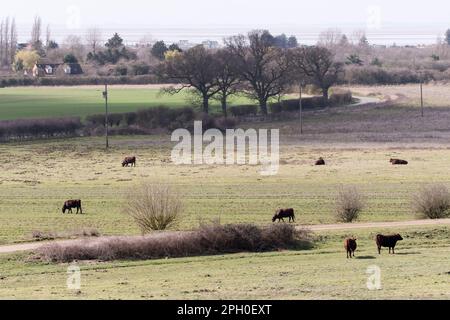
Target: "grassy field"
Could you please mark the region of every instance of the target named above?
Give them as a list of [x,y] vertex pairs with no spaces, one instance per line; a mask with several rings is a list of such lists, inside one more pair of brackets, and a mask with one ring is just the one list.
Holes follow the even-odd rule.
[[[219,219],[223,223],[244,223],[269,224],[274,211],[280,207],[295,207],[298,225],[334,223],[333,205],[338,186],[354,185],[366,195],[367,205],[359,221],[400,221],[416,219],[411,207],[412,199],[421,186],[438,182],[450,185],[450,109],[442,97],[448,94],[448,86],[437,86],[423,119],[418,111],[416,96],[407,97],[400,92],[415,92],[413,87],[354,88],[363,94],[389,97],[395,100],[384,104],[333,108],[305,113],[305,133],[300,137],[296,119],[254,124],[242,123],[243,127],[278,128],[281,134],[281,166],[278,176],[262,177],[257,166],[176,166],[170,162],[171,144],[168,135],[154,136],[112,137],[110,151],[105,151],[103,138],[87,138],[0,144],[0,245],[29,241],[32,231],[61,232],[93,227],[105,235],[138,235],[139,230],[121,209],[126,192],[139,181],[163,182],[173,185],[183,193],[186,203],[185,215],[176,230],[195,229],[200,223]],[[245,254],[136,262],[120,261],[109,263],[94,262],[82,264],[83,287],[80,294],[66,290],[67,265],[47,264],[34,261],[28,254],[0,255],[0,298],[54,298],[107,299],[112,298],[165,299],[169,298],[318,299],[366,299],[427,298],[450,299],[449,282],[449,227],[418,227],[398,230],[369,230],[352,232],[359,240],[358,259],[347,261],[342,242],[347,233],[335,232],[317,234],[317,247],[308,251],[292,251],[258,254]],[[398,256],[378,255],[372,239],[377,232],[401,232],[406,240],[399,244]],[[378,265],[383,273],[383,290],[370,292],[366,287],[366,268],[372,265]],[[81,198],[84,203],[85,215],[61,215],[62,202],[70,198]],[[127,155],[137,155],[137,168],[121,168],[121,160]],[[388,163],[392,157],[409,160],[410,165],[398,168]],[[327,167],[316,167],[312,164],[320,155],[327,160]],[[0,111],[16,116],[19,109],[2,108],[0,102]],[[55,110],[47,109],[49,115]]]
[[[260,167],[250,166],[176,166],[170,162],[171,143],[165,137],[113,138],[113,148],[106,153],[103,149],[103,140],[99,138],[89,138],[48,142],[35,142],[0,145],[0,162],[2,166],[0,173],[0,243],[8,243],[26,241],[32,231],[70,231],[85,227],[97,228],[104,235],[137,234],[138,230],[127,216],[122,213],[121,206],[127,191],[133,185],[141,181],[165,182],[175,186],[185,195],[187,206],[185,215],[178,229],[193,229],[201,222],[219,219],[225,223],[253,222],[259,224],[270,223],[274,211],[280,207],[296,207],[298,223],[303,224],[335,223],[333,212],[334,197],[339,185],[355,185],[366,194],[368,205],[360,221],[386,221],[409,220],[415,218],[410,205],[413,195],[422,185],[434,182],[442,182],[450,186],[450,149],[390,148],[382,145],[362,146],[358,148],[335,147],[327,149],[317,146],[284,144],[281,150],[281,166],[278,176],[264,177],[259,174]],[[85,215],[61,215],[62,202],[71,198],[83,199]],[[128,154],[135,154],[138,158],[138,168],[121,168],[121,160]],[[406,158],[411,161],[411,165],[404,167],[391,166],[388,161],[390,157]],[[328,166],[319,168],[312,165],[319,154],[329,160]]]
[[[372,237],[377,233],[389,230],[368,230],[355,232],[359,239],[359,247],[356,259],[347,261],[343,247],[344,233],[326,233],[318,235],[317,247],[309,251],[289,251],[259,254],[236,254],[232,255],[134,262],[122,261],[111,263],[80,263],[82,288],[80,293],[66,289],[68,264],[51,265],[33,261],[28,254],[7,255],[0,256],[0,298],[41,299],[450,299],[450,288],[448,284],[450,271],[450,261],[448,235],[450,228],[436,228],[406,229],[399,230],[406,239],[397,246],[397,255],[393,256],[384,251],[379,257]],[[369,266],[378,266],[381,270],[381,290],[369,291],[366,285],[368,276],[365,272]]]
[[[71,116],[84,117],[91,114],[98,114],[104,112],[104,101],[102,96],[103,86],[84,87],[52,87],[0,88],[0,120],[8,120],[24,118],[41,118]],[[130,112],[145,108],[161,106],[180,107],[188,106],[192,105],[190,93],[184,92],[174,95],[161,94],[159,89],[152,86],[149,87],[141,86],[134,87],[130,86],[111,86],[109,91],[110,109],[112,113]],[[246,98],[235,98],[230,101],[231,104],[250,103]],[[211,100],[211,108],[213,112],[219,110],[219,103]]]

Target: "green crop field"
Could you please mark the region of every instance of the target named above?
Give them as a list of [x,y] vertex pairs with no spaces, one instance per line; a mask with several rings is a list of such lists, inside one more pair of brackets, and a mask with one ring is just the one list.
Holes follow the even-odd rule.
[[[0,120],[8,120],[26,118],[42,118],[72,116],[83,117],[92,114],[104,113],[104,101],[102,96],[103,86],[91,86],[89,87],[62,87],[0,88]],[[114,113],[129,112],[145,108],[161,106],[177,107],[192,106],[192,98],[189,92],[183,92],[175,95],[161,94],[160,90],[153,87],[110,86],[109,95],[110,112]],[[250,103],[247,99],[238,97],[231,100],[230,104]],[[212,100],[211,103],[211,108],[213,112],[219,110],[219,104]]]

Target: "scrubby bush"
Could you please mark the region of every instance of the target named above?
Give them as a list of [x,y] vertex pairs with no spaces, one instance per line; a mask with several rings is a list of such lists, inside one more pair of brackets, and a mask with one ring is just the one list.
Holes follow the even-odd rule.
[[427,71],[420,73],[411,69],[403,68],[388,68],[371,66],[369,67],[357,68],[351,67],[346,70],[345,77],[345,82],[351,84],[380,85],[393,85],[413,83],[419,83],[421,80],[426,82],[436,79],[430,71]]
[[252,115],[253,116],[257,115],[258,111],[258,107],[254,105],[241,105],[239,106],[234,106],[229,108],[229,111],[231,115],[235,117],[250,116]]
[[359,191],[356,187],[346,187],[342,186],[338,191],[335,206],[335,214],[338,221],[347,223],[352,222],[358,218],[365,205],[365,200],[363,195]]
[[[283,100],[283,101],[270,104],[270,109],[271,113],[275,114],[283,112],[292,112],[299,111],[299,99],[291,99],[289,100]],[[310,97],[302,98],[302,107],[305,111],[305,109],[311,109],[322,108],[326,106],[327,104],[324,98],[320,96],[321,97]]]
[[132,218],[138,226],[143,234],[149,233],[155,230],[165,230],[173,226],[180,220],[183,209],[183,201],[179,193],[175,192],[171,186],[162,184],[142,183],[133,187],[128,193],[125,201],[124,212]]
[[17,139],[19,140],[35,138],[42,138],[75,136],[78,130],[82,129],[82,124],[80,118],[69,118],[39,119],[25,119],[5,121],[0,121],[0,140],[12,140]]
[[448,189],[445,185],[440,184],[437,184],[424,187],[414,196],[413,201],[413,205],[414,211],[422,217],[433,219],[445,218],[449,215],[450,209],[450,193]]
[[313,248],[313,241],[310,232],[306,229],[296,230],[294,226],[283,224],[276,224],[263,228],[252,225],[216,225],[202,225],[199,230],[190,232],[166,232],[144,237],[112,238],[107,238],[89,243],[84,242],[72,243],[63,245],[53,244],[40,248],[37,253],[39,257],[47,261],[58,262],[71,262],[75,260],[100,260],[104,261],[119,260],[142,260],[196,256],[212,254],[247,252],[261,252],[288,249],[305,250]]
[[347,105],[352,103],[353,99],[353,97],[351,91],[346,91],[342,92],[338,92],[332,93],[332,94],[329,99],[329,103],[332,105]]

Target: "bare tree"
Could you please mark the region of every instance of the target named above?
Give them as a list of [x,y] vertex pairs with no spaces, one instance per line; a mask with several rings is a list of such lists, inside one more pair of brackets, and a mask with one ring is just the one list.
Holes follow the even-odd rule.
[[192,88],[201,96],[203,112],[209,113],[209,102],[210,98],[217,94],[219,90],[217,86],[217,68],[214,57],[212,52],[199,45],[184,52],[175,54],[170,58],[165,60],[160,66],[158,72],[160,76],[180,84],[180,88],[173,88],[167,92],[174,94],[179,92],[187,88]]
[[5,43],[4,34],[4,28],[5,22],[2,18],[2,20],[0,20],[0,67],[3,66],[5,53],[4,52],[4,41]]
[[296,49],[292,52],[292,57],[291,62],[294,68],[308,77],[310,82],[318,87],[322,90],[325,101],[328,101],[329,90],[338,80],[343,71],[343,64],[334,61],[334,56],[332,52],[326,48],[315,46],[313,47],[304,47]]
[[267,103],[270,98],[279,96],[284,90],[288,83],[287,75],[289,67],[287,56],[285,50],[273,47],[273,36],[266,30],[257,30],[249,33],[247,38],[243,35],[232,37],[226,41],[227,46],[232,53],[236,56],[236,61],[242,77],[246,82],[247,86],[244,91],[249,97],[258,101],[261,109],[262,114],[267,115]]
[[343,37],[343,33],[338,29],[329,29],[327,30],[322,32],[319,36],[318,45],[329,49],[333,49],[334,47],[338,46],[341,41]]
[[100,29],[96,27],[95,27],[88,30],[86,36],[87,45],[88,45],[90,49],[93,54],[96,54],[97,50],[101,43],[102,34]]
[[8,18],[0,20],[0,67],[9,66],[11,65],[14,58],[16,52],[17,40],[17,33],[16,29],[15,20]]
[[226,118],[227,116],[227,101],[230,96],[236,94],[241,80],[235,57],[229,49],[225,48],[225,49],[218,50],[215,54],[217,69],[216,81],[219,90],[216,97],[221,103],[223,113]]
[[15,55],[16,55],[17,49],[18,38],[17,29],[16,25],[15,18],[13,18],[11,23],[10,34],[10,52],[9,61],[8,65],[11,65],[13,63]]
[[34,45],[38,44],[36,43],[41,43],[41,37],[42,25],[42,21],[40,17],[36,16],[32,27],[31,36],[31,43]]

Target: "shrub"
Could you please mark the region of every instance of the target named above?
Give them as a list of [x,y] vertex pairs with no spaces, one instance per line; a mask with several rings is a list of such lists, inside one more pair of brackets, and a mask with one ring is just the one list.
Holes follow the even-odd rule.
[[0,140],[10,140],[17,139],[19,140],[35,138],[63,137],[70,136],[75,136],[78,130],[82,129],[82,124],[80,118],[72,118],[69,117],[65,118],[43,119],[25,119],[6,121],[0,121]]
[[53,244],[38,249],[38,256],[46,261],[59,262],[71,262],[75,260],[100,260],[105,261],[130,259],[141,260],[183,257],[213,254],[245,252],[263,252],[287,249],[306,250],[312,248],[313,242],[310,232],[306,229],[296,230],[294,226],[285,224],[275,224],[263,228],[252,225],[223,225],[216,224],[201,226],[199,230],[190,232],[165,232],[143,237],[124,237],[106,238],[91,242],[74,242],[63,245]]
[[232,116],[237,117],[244,116],[257,115],[258,111],[258,107],[255,105],[241,105],[239,106],[234,106],[229,108],[229,111]]
[[[270,104],[270,109],[271,113],[275,114],[283,112],[294,112],[299,111],[299,99],[291,99],[289,100],[284,100],[280,102]],[[321,97],[312,97],[302,98],[302,109],[306,109],[324,108],[327,104],[324,98],[320,96]]]
[[363,196],[356,187],[341,187],[338,192],[335,206],[335,211],[336,217],[338,221],[347,223],[352,222],[357,219],[360,213],[363,209],[365,205]]
[[440,184],[437,184],[424,187],[414,196],[413,203],[413,207],[416,213],[426,218],[435,219],[444,218],[449,215],[450,205],[450,193],[448,189],[445,185]]
[[138,226],[143,234],[156,230],[165,230],[177,223],[181,216],[183,209],[183,201],[179,194],[174,191],[170,186],[162,184],[141,183],[133,188],[128,194],[125,203],[124,212],[132,218]]
[[329,103],[332,105],[347,105],[352,103],[353,99],[353,97],[351,91],[346,91],[344,92],[338,92],[334,93],[330,96]]

